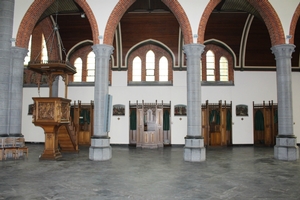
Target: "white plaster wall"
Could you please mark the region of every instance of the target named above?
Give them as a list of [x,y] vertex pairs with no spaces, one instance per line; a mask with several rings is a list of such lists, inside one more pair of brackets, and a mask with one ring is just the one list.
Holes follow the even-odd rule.
[[[118,2],[118,0],[87,0],[87,2],[92,10],[97,22],[99,32],[99,36],[104,37],[104,34],[107,22],[109,18],[111,13]],[[103,42],[103,38],[99,40],[101,45]]]
[[[208,0],[200,0],[202,1],[196,0],[178,0],[181,5],[185,11],[187,16],[189,20],[193,35],[198,34],[198,29],[201,17],[202,17],[202,14],[205,9],[207,5],[210,1]],[[194,38],[192,42],[197,43],[197,37],[192,37]]]
[[294,134],[297,138],[297,143],[300,143],[300,88],[299,90],[300,82],[300,73],[294,72],[296,73],[292,73],[292,83],[293,101],[293,112],[294,130]]
[[[112,80],[113,86],[109,88],[109,92],[113,97],[113,104],[121,104],[125,105],[126,112],[126,116],[112,116],[111,122],[111,126],[109,135],[111,138],[111,143],[128,144],[129,136],[129,101],[132,103],[136,103],[137,100],[140,104],[144,100],[145,103],[153,103],[157,100],[158,104],[162,102],[168,103],[171,101],[172,105],[181,104],[186,104],[186,91],[185,82],[183,83],[181,82],[186,80],[185,78],[181,79],[180,77],[185,77],[187,73],[183,72],[180,73],[176,72],[174,74],[174,81],[176,86],[127,86],[127,72],[112,72]],[[186,135],[186,117],[180,117],[183,119],[179,120],[179,117],[175,117],[171,116],[171,125],[172,135],[171,140],[172,144],[184,144],[184,138]],[[173,113],[173,109],[171,112]]]
[[44,87],[40,88],[40,93],[38,92],[38,88],[36,87],[25,87],[27,88],[23,88],[23,101],[22,108],[23,106],[22,115],[22,133],[24,136],[26,141],[29,142],[44,142],[45,140],[44,130],[40,127],[35,126],[32,122],[32,115],[28,115],[28,108],[29,104],[33,104],[33,100],[32,97],[48,97],[49,95],[49,89]]
[[[278,0],[269,0],[269,1],[277,13],[280,19],[284,30],[285,36],[288,35],[289,35],[290,27],[292,18],[297,7],[300,2],[299,0],[290,0],[286,1]],[[287,45],[289,41],[290,40],[286,40]]]
[[[109,87],[109,92],[113,97],[113,104],[124,104],[126,108],[126,112],[125,116],[112,116],[111,121],[110,135],[112,144],[128,144],[129,136],[129,101],[134,103],[138,100],[141,104],[142,100],[149,102],[162,101],[168,103],[171,101],[171,130],[172,134],[171,139],[172,144],[184,144],[184,138],[187,133],[187,122],[186,117],[173,116],[174,110],[174,105],[179,104],[186,104],[186,72],[182,71],[175,71],[173,75],[174,79],[173,86],[127,86],[127,72],[124,71],[112,72],[112,79],[113,85]],[[233,137],[233,144],[253,144],[253,102],[258,103],[272,101],[277,104],[276,72],[247,72],[235,71],[235,82],[234,86],[202,86],[202,104],[207,100],[211,103],[216,103],[220,100],[228,102],[232,101],[233,109],[232,107]],[[31,116],[27,116],[28,105],[32,103],[32,96],[38,96],[37,88],[23,88],[23,98],[22,131],[27,141],[44,142],[44,137],[42,129],[33,125],[31,121]],[[293,90],[293,97],[294,119],[295,124],[294,129],[294,134],[300,138],[300,94],[298,90],[300,83],[300,73],[293,71],[292,76],[293,82],[292,86]],[[80,100],[84,103],[89,103],[94,97],[94,87],[76,87],[70,86],[68,89],[68,98],[74,101]],[[243,104],[248,105],[248,116],[241,117],[236,115],[234,107],[239,104]],[[41,87],[41,96],[48,96],[48,89]]]
[[15,0],[14,18],[13,27],[13,33],[12,38],[16,38],[17,33],[21,22],[25,14],[30,6],[34,1],[35,0]]

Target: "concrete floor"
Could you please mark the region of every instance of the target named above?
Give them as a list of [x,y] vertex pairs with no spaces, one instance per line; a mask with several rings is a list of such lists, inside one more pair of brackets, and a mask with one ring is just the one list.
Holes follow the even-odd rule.
[[192,163],[183,161],[183,147],[171,147],[154,150],[113,146],[113,158],[109,161],[100,162],[88,160],[88,147],[81,147],[80,154],[63,154],[63,158],[58,161],[39,161],[38,157],[44,149],[43,144],[26,144],[29,148],[29,159],[0,161],[0,199],[35,200],[53,199],[58,200],[93,199],[109,200],[113,199],[156,200],[178,199],[182,200],[207,199],[211,200],[224,199],[234,199],[238,200],[245,199],[300,199],[300,161],[290,162],[273,160],[273,148],[245,147],[208,148],[206,162]]

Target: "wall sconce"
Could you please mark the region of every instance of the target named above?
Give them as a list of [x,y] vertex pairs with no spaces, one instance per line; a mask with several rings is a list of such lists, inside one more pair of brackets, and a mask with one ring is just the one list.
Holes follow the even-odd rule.
[[81,18],[85,18],[85,13],[82,13],[80,14]]

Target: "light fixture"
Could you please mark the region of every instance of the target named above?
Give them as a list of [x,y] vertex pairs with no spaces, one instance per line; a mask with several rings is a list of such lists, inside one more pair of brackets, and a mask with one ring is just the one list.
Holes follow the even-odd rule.
[[81,13],[80,17],[81,15],[81,18],[85,18],[85,13]]

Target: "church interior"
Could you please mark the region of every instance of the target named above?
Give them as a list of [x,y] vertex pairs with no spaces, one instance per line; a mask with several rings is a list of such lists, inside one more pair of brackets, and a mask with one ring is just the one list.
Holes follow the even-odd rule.
[[[300,94],[298,90],[300,82],[300,22],[300,1],[252,0],[112,0],[108,2],[103,0],[2,0],[0,4],[0,87],[1,93],[0,116],[4,119],[0,123],[1,166],[5,181],[11,186],[16,181],[31,180],[30,187],[39,188],[39,192],[29,188],[24,194],[25,199],[57,199],[61,198],[104,199],[221,199],[259,198],[270,199],[277,197],[285,199],[297,199],[300,173],[299,161],[300,113]],[[23,195],[19,192],[5,191],[0,193],[0,197],[20,199]],[[49,180],[50,190],[38,185],[40,177]],[[31,172],[12,178],[8,175],[18,169]],[[81,184],[86,186],[84,193],[77,194]],[[74,172],[69,181],[62,182],[70,176],[70,172]],[[92,177],[88,174],[97,174],[99,169],[100,176]],[[15,188],[25,189],[19,182]],[[264,180],[259,179],[262,173],[266,175]],[[1,187],[9,187],[0,183]],[[84,177],[90,177],[90,182]]]

